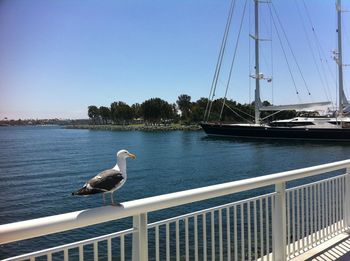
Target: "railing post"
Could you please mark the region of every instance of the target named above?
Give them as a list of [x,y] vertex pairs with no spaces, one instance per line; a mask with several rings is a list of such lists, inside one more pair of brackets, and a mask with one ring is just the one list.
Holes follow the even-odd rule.
[[282,182],[275,184],[276,197],[275,195],[275,202],[273,210],[273,223],[272,227],[273,231],[273,250],[274,260],[279,261],[286,261],[286,205],[285,186],[285,182]]
[[132,248],[132,261],[148,261],[148,240],[147,219],[147,213],[141,213],[141,214],[133,216],[133,227],[136,231],[133,233]]
[[345,182],[345,191],[344,196],[345,200],[344,205],[345,203],[344,215],[345,227],[347,230],[350,224],[350,187],[350,167],[347,167],[346,169]]

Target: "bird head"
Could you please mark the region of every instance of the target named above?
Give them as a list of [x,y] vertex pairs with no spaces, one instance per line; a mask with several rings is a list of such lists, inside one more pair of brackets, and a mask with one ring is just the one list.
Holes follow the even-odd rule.
[[118,150],[117,157],[117,158],[124,159],[129,158],[136,159],[136,155],[133,154],[128,152],[127,150],[120,150],[119,152]]

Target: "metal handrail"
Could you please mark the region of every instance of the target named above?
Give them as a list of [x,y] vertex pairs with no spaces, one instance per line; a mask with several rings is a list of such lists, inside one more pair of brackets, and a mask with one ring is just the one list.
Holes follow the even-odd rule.
[[199,188],[178,192],[151,197],[125,202],[118,207],[111,206],[107,206],[72,212],[24,221],[0,225],[0,244],[3,244],[26,239],[55,233],[74,229],[123,218],[133,216],[141,215],[141,214],[186,204],[203,200],[267,186],[307,177],[318,175],[333,171],[350,167],[350,159],[311,167],[288,171],[247,179]]

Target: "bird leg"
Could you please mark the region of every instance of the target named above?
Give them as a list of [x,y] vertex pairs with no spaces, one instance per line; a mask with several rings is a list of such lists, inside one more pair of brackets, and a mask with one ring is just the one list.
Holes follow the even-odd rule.
[[110,193],[111,197],[111,204],[112,206],[116,206],[116,204],[114,202],[113,193],[115,192],[112,192]]
[[105,193],[102,193],[103,197],[103,204],[106,205]]

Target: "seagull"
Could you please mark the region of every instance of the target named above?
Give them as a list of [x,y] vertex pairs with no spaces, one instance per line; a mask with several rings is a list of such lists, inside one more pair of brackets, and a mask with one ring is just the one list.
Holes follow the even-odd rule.
[[84,186],[75,192],[72,193],[72,195],[88,195],[100,193],[103,193],[103,199],[104,205],[106,204],[105,193],[110,193],[111,203],[114,207],[116,205],[113,198],[113,194],[116,190],[121,188],[127,180],[126,165],[126,158],[130,158],[135,159],[136,157],[134,154],[130,153],[126,150],[121,150],[116,154],[117,160],[116,165],[111,169],[106,170],[101,172],[94,177],[87,181]]

